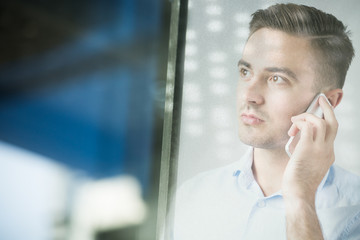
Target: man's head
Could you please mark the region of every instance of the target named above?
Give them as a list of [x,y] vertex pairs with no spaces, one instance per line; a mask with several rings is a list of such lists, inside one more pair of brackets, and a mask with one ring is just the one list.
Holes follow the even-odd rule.
[[346,72],[353,57],[353,48],[342,23],[332,16],[310,7],[289,4],[287,5],[276,5],[264,10],[260,10],[255,13],[250,24],[250,35],[244,49],[241,59],[238,64],[240,73],[238,91],[239,131],[240,139],[245,143],[259,148],[278,149],[283,148],[289,137],[287,133],[291,125],[290,118],[304,112],[314,97],[320,92],[324,92],[334,107],[342,100],[342,88]]
[[253,17],[250,23],[250,36],[259,29],[264,28],[268,28],[285,32],[292,35],[305,38],[309,40],[314,51],[318,56],[318,72],[319,81],[314,84],[317,89],[327,88],[327,89],[343,87],[347,71],[354,56],[354,50],[346,27],[337,18],[330,14],[325,13],[315,8],[303,5],[289,4],[276,4],[264,10],[259,10],[253,14]]

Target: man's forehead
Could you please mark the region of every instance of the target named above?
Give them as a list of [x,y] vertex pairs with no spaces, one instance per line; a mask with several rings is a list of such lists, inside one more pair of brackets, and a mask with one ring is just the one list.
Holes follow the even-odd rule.
[[261,28],[250,35],[245,45],[243,52],[247,51],[248,52],[254,52],[259,51],[266,47],[270,47],[275,50],[279,51],[283,50],[301,50],[299,51],[306,50],[310,50],[311,42],[310,38],[299,36],[293,35],[280,30],[273,29],[267,28]]
[[306,67],[313,66],[316,61],[316,57],[308,40],[304,38],[291,35],[281,31],[263,28],[257,31],[251,35],[244,47],[242,57],[238,64],[256,66],[260,65],[264,67],[276,67],[294,69],[301,69],[300,63]]

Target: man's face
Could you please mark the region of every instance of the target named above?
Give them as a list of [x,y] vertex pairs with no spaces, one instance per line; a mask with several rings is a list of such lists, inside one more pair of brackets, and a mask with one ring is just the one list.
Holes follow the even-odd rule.
[[316,79],[316,58],[308,40],[290,35],[281,31],[262,28],[251,35],[244,49],[242,58],[239,62],[239,72],[240,76],[238,88],[237,102],[238,110],[239,132],[240,139],[246,144],[256,147],[270,149],[283,148],[289,138],[287,133],[291,125],[290,118],[305,111],[310,103],[317,93],[314,89],[313,84]]

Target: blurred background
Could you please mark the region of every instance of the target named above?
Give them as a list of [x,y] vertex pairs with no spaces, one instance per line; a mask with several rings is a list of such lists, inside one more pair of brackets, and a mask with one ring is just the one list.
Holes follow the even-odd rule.
[[5,0],[0,3],[0,210],[0,240],[57,240],[154,239],[155,231],[160,158],[170,17],[170,0],[117,0],[111,1],[89,0],[70,1],[20,0]]

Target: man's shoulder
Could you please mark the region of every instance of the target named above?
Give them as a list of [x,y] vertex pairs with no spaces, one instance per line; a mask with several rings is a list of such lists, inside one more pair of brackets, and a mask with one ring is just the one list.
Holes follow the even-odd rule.
[[[357,189],[358,191],[360,188],[360,176],[353,173],[339,166],[335,165],[333,166],[334,182],[337,186],[338,186],[340,190],[347,190],[345,191],[353,190]],[[360,191],[359,194],[360,196]]]
[[181,184],[180,189],[179,187],[178,192],[183,193],[192,193],[197,196],[200,193],[204,193],[209,190],[211,193],[220,192],[232,191],[236,187],[236,183],[237,177],[240,172],[240,170],[244,168],[244,163],[250,164],[252,161],[252,154],[253,150],[252,148],[248,148],[240,159],[236,160],[233,162],[224,166],[210,170],[200,173]]
[[179,189],[179,193],[199,193],[200,189],[202,193],[211,189],[217,188],[222,188],[226,187],[230,183],[234,181],[234,174],[236,174],[236,170],[240,167],[240,161],[236,161],[232,163],[225,166],[210,170],[200,173],[182,183]]
[[339,206],[360,205],[360,176],[357,175],[339,166],[335,165],[331,168],[331,173],[328,180],[329,182],[330,188],[334,192],[336,192],[337,200]]
[[346,170],[341,167],[333,165],[330,170],[326,185],[324,187],[324,191],[320,194],[318,203],[323,206],[316,210],[324,232],[329,239],[335,239],[335,235],[337,239],[359,239],[359,233],[356,229],[360,227],[360,177],[357,175]]

